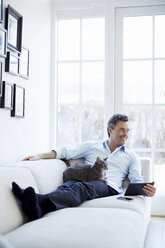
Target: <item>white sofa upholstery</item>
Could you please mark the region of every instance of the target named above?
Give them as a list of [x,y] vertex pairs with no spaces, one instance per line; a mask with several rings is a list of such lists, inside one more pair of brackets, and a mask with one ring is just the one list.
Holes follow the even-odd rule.
[[[63,183],[62,174],[66,166],[63,161],[56,159],[48,160],[28,161],[12,163],[4,165],[0,164],[0,194],[1,198],[0,211],[0,232],[3,236],[9,246],[4,246],[0,244],[0,248],[4,247],[23,248],[101,248],[142,248],[144,243],[145,236],[150,216],[150,212],[151,198],[136,196],[132,202],[128,202],[117,200],[117,196],[100,198],[85,202],[76,208],[68,208],[52,212],[47,214],[42,218],[38,220],[26,223],[20,206],[11,191],[11,185],[12,181],[17,182],[23,188],[30,186],[34,187],[37,192],[45,194],[53,190]],[[141,159],[142,165],[142,174],[146,182],[150,181],[151,177],[150,161],[147,159]]]

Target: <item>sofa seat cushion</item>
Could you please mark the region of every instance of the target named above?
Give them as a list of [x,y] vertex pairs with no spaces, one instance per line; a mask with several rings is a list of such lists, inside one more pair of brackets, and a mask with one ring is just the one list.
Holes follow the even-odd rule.
[[112,208],[127,209],[132,210],[138,212],[142,214],[146,214],[146,209],[149,216],[150,214],[151,199],[149,197],[137,196],[132,196],[133,200],[128,202],[128,201],[119,200],[116,198],[122,195],[117,195],[113,196],[110,196],[96,199],[92,200],[86,201],[78,207],[97,208]]
[[143,233],[143,220],[142,215],[137,212],[126,209],[118,209],[112,208],[110,212],[108,208],[68,208],[46,214],[43,218],[36,221],[30,222],[5,235],[5,238],[16,248],[56,248],[101,248],[104,243],[104,248],[137,248],[142,247],[142,243],[144,242]]
[[20,169],[15,167],[16,168],[10,167],[0,167],[0,176],[1,174],[0,183],[1,183],[0,188],[1,203],[0,220],[0,233],[2,234],[6,232],[10,231],[24,223],[24,218],[21,210],[11,190],[12,182],[14,181],[18,183],[21,187],[25,188],[31,186],[38,192],[38,189],[36,183],[32,174],[30,171],[24,168]]

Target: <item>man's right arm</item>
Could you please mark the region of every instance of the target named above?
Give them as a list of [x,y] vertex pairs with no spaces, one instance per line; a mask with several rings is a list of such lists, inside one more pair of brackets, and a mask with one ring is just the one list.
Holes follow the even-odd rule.
[[27,160],[32,161],[42,159],[55,159],[56,157],[56,151],[53,150],[47,153],[45,153],[29,156],[28,156],[21,160],[24,161],[29,161]]
[[89,142],[84,142],[84,143],[73,146],[65,147],[57,147],[55,152],[53,149],[51,152],[40,154],[32,156],[25,157],[23,160],[30,160],[47,159],[55,159],[53,158],[64,159],[64,158],[67,160],[72,159],[85,158],[90,151],[92,146],[96,143],[95,142],[87,141]]

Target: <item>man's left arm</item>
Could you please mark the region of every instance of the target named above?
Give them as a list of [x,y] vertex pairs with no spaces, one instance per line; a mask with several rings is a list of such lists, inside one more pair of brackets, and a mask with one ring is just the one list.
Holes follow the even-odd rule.
[[[132,152],[131,157],[131,163],[130,165],[128,177],[131,183],[140,183],[144,182],[143,177],[141,175],[141,164],[139,156],[134,152]],[[156,190],[155,185],[154,187],[155,182],[152,182],[152,184],[147,184],[143,187],[143,191],[145,192],[147,196],[151,197],[155,195]]]

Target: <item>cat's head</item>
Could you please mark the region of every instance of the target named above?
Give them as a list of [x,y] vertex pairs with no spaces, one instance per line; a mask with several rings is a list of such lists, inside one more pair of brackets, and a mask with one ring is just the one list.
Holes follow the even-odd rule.
[[103,169],[104,170],[108,170],[107,161],[106,163],[107,158],[103,159],[103,160],[99,158],[101,157],[97,157],[95,164],[95,166],[97,166]]

